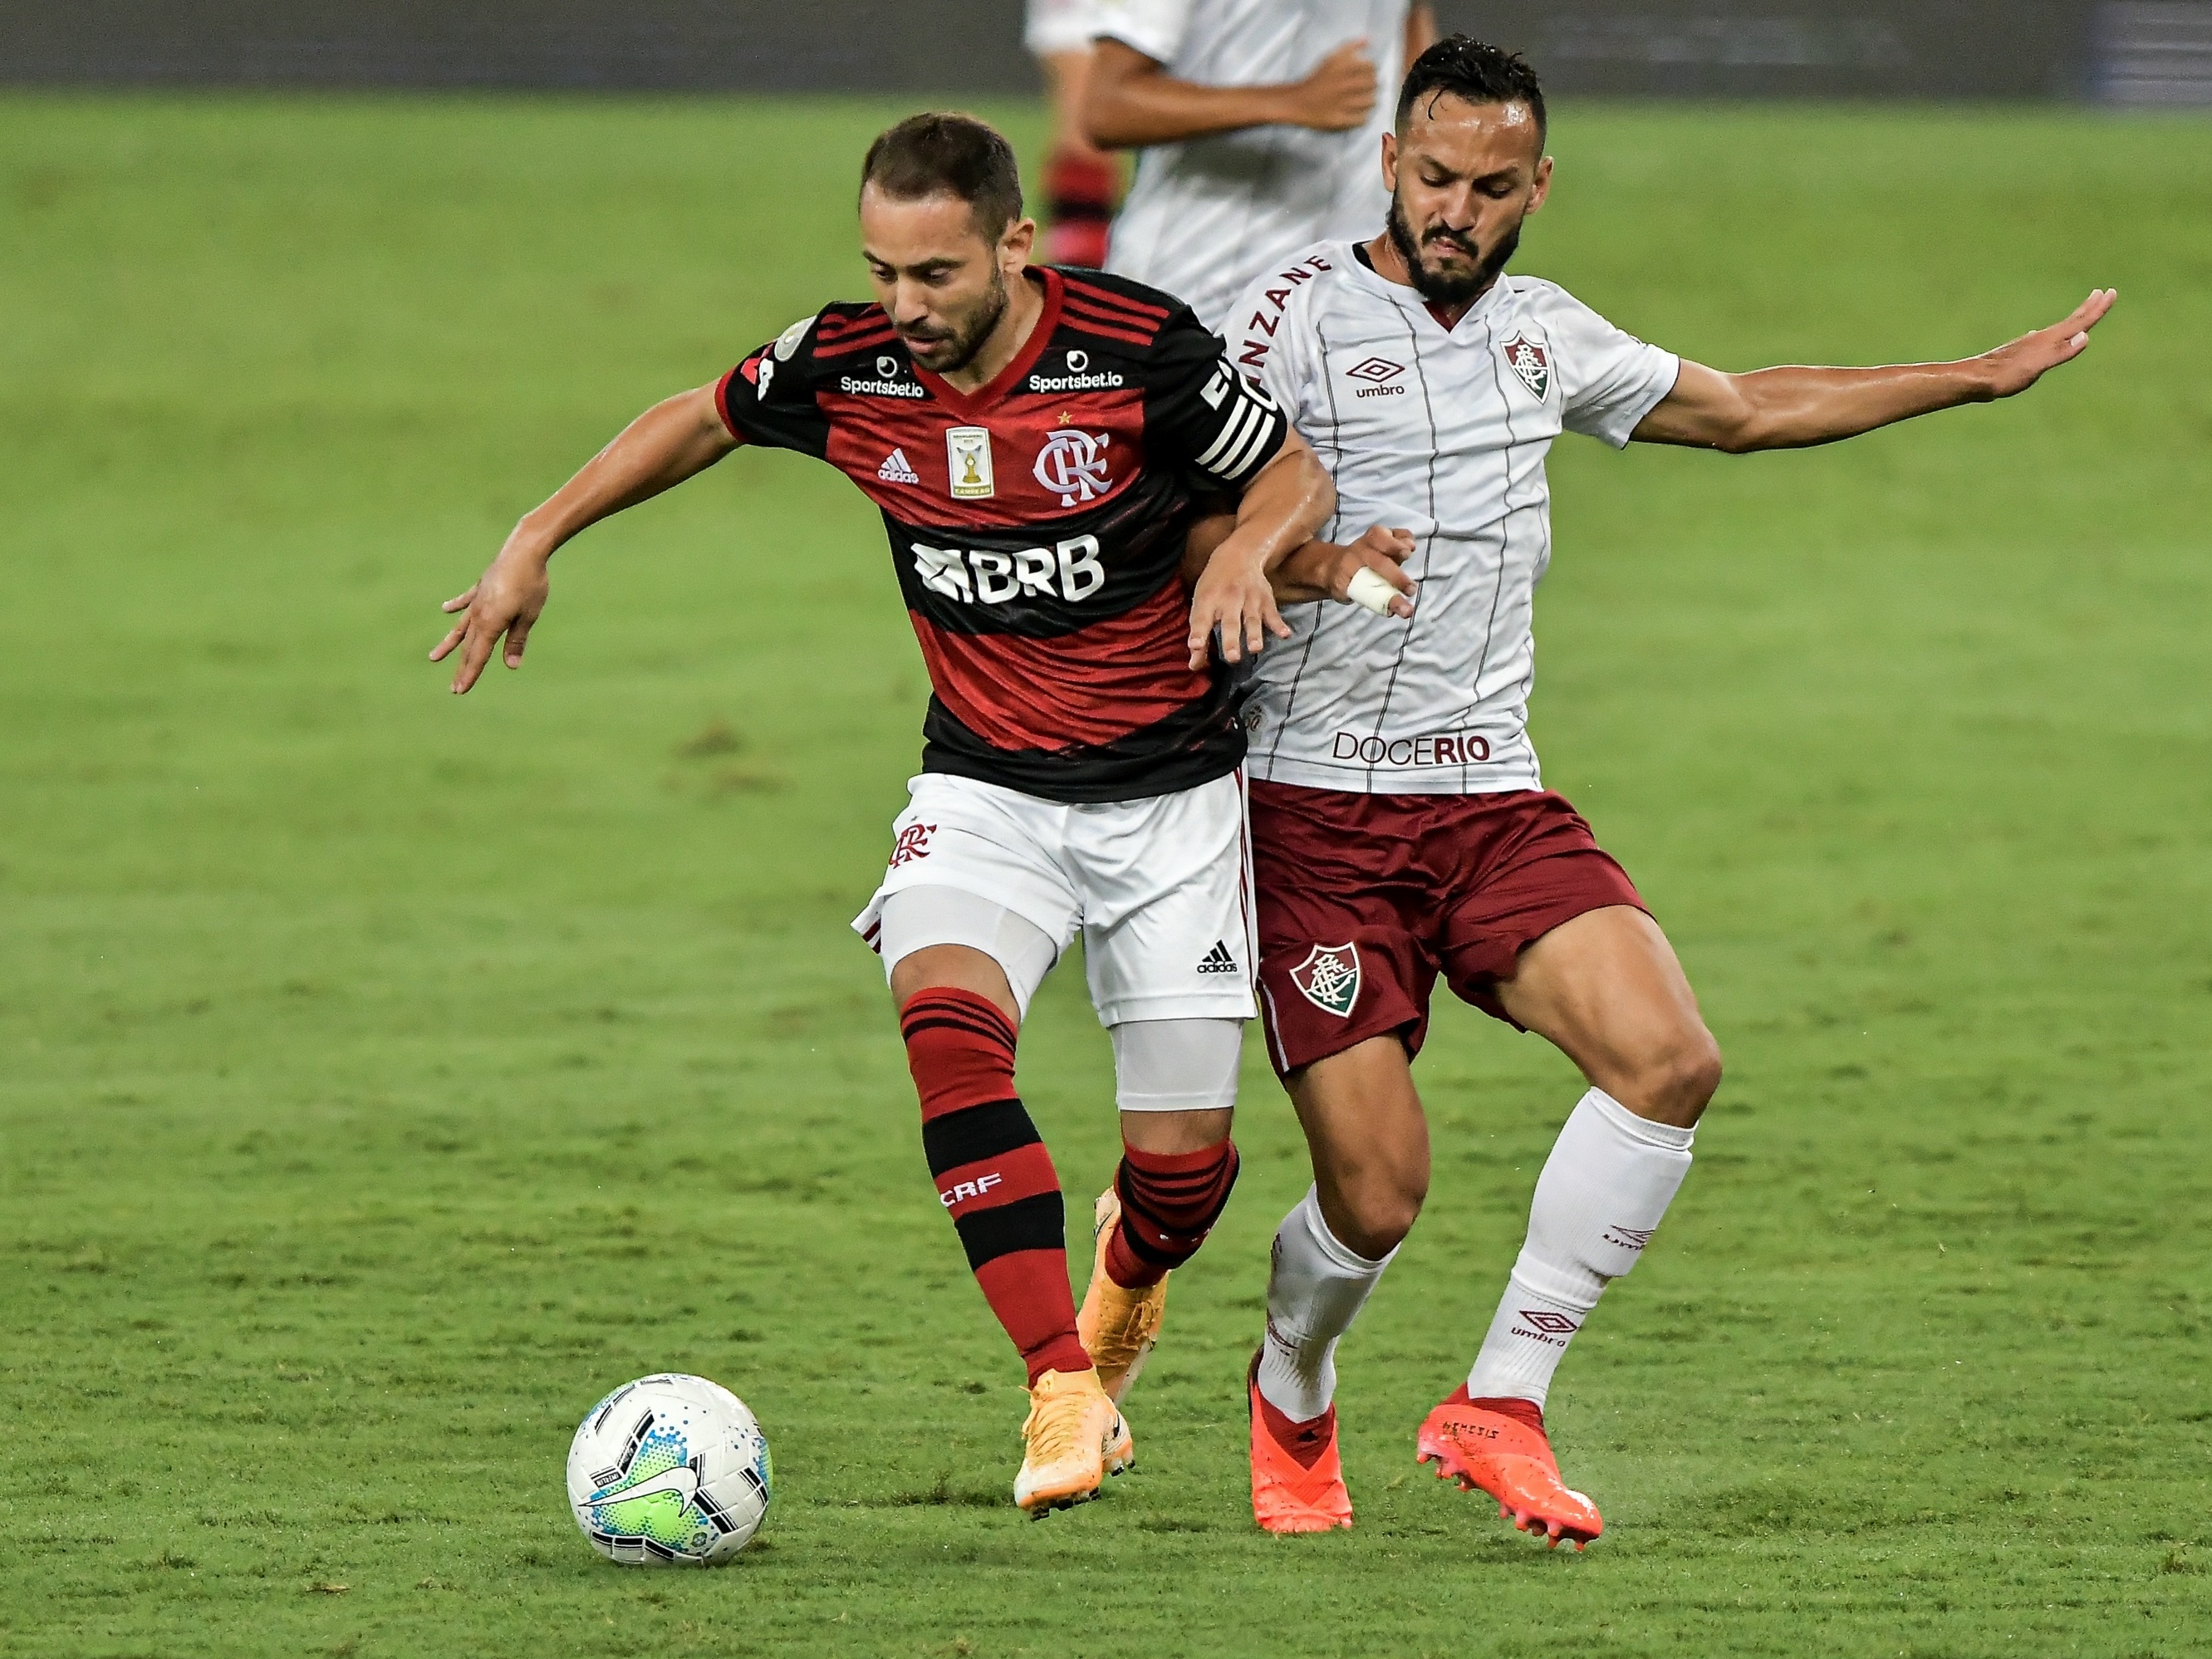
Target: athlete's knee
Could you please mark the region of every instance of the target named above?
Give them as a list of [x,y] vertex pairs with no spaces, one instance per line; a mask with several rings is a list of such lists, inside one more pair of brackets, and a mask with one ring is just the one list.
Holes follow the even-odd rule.
[[1686,1127],[1694,1125],[1717,1090],[1724,1072],[1720,1046],[1702,1023],[1692,1022],[1639,1058],[1630,1086],[1631,1095],[1621,1102],[1637,1115],[1656,1121]]
[[1169,1153],[1150,1152],[1127,1144],[1114,1186],[1121,1210],[1120,1225],[1108,1243],[1106,1266],[1109,1277],[1127,1289],[1153,1284],[1194,1257],[1225,1208],[1241,1165],[1237,1149],[1224,1133],[1218,1142],[1189,1152]]
[[1322,1182],[1325,1216],[1346,1246],[1370,1260],[1378,1260],[1399,1245],[1412,1230],[1425,1204],[1431,1176],[1425,1147],[1417,1156],[1409,1149],[1401,1149],[1398,1156],[1376,1158]]

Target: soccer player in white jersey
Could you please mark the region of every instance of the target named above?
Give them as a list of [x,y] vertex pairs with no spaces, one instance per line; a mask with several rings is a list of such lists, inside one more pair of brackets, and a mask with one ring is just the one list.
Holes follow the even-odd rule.
[[2099,290],[2063,322],[1963,362],[1858,369],[1783,368],[1727,375],[1634,339],[1548,282],[1502,274],[1552,180],[1540,83],[1520,58],[1455,36],[1415,62],[1382,157],[1393,201],[1381,236],[1305,248],[1253,285],[1230,320],[1231,354],[1284,405],[1334,476],[1338,526],[1406,526],[1298,550],[1278,574],[1281,598],[1344,598],[1354,571],[1379,568],[1400,591],[1386,617],[1352,606],[1308,605],[1261,659],[1249,750],[1265,1028],[1310,1145],[1316,1182],[1279,1229],[1250,1394],[1254,1512],[1271,1531],[1311,1531],[1352,1523],[1335,1443],[1333,1350],[1416,1218],[1430,1181],[1429,1136],[1411,1074],[1438,972],[1457,996],[1558,1044],[1589,1080],[1536,1182],[1527,1239],[1468,1378],[1420,1425],[1417,1453],[1439,1473],[1491,1493],[1517,1527],[1582,1545],[1602,1528],[1597,1507],[1562,1482],[1540,1414],[1556,1366],[1607,1285],[1635,1265],[1690,1166],[1693,1128],[1721,1078],[1721,1057],[1673,951],[1629,879],[1565,799],[1544,790],[1524,723],[1533,672],[1531,599],[1552,552],[1544,456],[1560,432],[1740,452],[1821,444],[1950,406],[2016,394],[2081,351],[2114,295]]
[[1387,205],[1375,161],[1390,111],[1379,89],[1397,86],[1403,67],[1436,37],[1430,7],[1404,0],[1090,0],[1095,41],[1085,111],[1091,139],[1108,148],[1142,148],[1133,185],[1112,234],[1107,269],[1181,296],[1209,327],[1221,328],[1231,302],[1256,273],[1316,239],[1367,234]]

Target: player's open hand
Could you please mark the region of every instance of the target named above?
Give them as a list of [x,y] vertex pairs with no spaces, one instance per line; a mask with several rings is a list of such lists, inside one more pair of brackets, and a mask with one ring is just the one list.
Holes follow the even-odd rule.
[[2087,348],[2090,331],[2106,315],[2117,299],[2117,289],[2095,289],[2070,316],[2057,325],[2023,336],[1985,355],[1984,361],[1990,371],[1990,396],[2005,398],[2025,391],[2051,369],[2073,360]]
[[503,635],[506,641],[503,660],[509,669],[520,667],[528,636],[550,595],[545,561],[532,556],[503,550],[474,586],[441,605],[445,612],[463,614],[429,655],[430,661],[440,661],[459,647],[460,653],[451,689],[455,695],[466,693],[477,681]]
[[1325,132],[1353,131],[1364,125],[1372,112],[1378,97],[1379,78],[1376,65],[1368,52],[1368,43],[1364,39],[1346,43],[1330,52],[1310,75],[1291,89],[1290,120],[1295,125]]
[[1218,630],[1222,659],[1231,665],[1241,661],[1247,653],[1256,657],[1264,647],[1268,635],[1287,639],[1291,630],[1281,617],[1267,571],[1249,558],[1216,557],[1208,563],[1194,593],[1188,641],[1190,667],[1195,671],[1207,667],[1210,645]]
[[1413,617],[1417,586],[1402,567],[1417,549],[1416,538],[1407,530],[1378,526],[1370,529],[1352,544],[1340,549],[1328,575],[1328,595],[1336,601],[1369,603],[1364,597],[1352,594],[1352,582],[1361,571],[1370,571],[1397,592],[1388,602],[1387,614],[1406,621]]

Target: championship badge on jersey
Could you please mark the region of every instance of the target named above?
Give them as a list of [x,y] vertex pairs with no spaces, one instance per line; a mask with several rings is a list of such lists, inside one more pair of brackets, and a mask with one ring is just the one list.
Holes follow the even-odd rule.
[[994,490],[990,431],[984,427],[965,426],[951,428],[946,433],[950,495],[956,499],[986,498],[994,496]]
[[1356,945],[1348,942],[1333,946],[1314,945],[1306,958],[1288,974],[1292,984],[1308,1000],[1323,1011],[1340,1018],[1348,1018],[1358,999],[1361,983],[1361,967]]
[[1550,374],[1547,355],[1543,346],[1528,339],[1525,335],[1516,335],[1502,347],[1508,365],[1534,397],[1542,401],[1547,394]]

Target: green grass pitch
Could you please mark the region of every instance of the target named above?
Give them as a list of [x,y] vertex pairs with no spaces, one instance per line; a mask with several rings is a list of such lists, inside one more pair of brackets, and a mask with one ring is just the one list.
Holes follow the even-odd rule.
[[[888,104],[0,99],[0,1655],[2184,1655],[2212,1631],[2210,1213],[2212,724],[2204,676],[2212,511],[2212,126],[2019,112],[1561,109],[1558,192],[1520,258],[1647,337],[1724,367],[1963,354],[2063,315],[2095,283],[2122,293],[2089,357],[2031,396],[1816,453],[1743,459],[1563,444],[1535,722],[1548,769],[1631,867],[1678,943],[1731,1062],[1688,1186],[1646,1263],[1611,1296],[1564,1369],[1553,1416],[1571,1477],[1603,1503],[1610,1529],[1586,1556],[1548,1555],[1413,1466],[1413,1427],[1468,1363],[1519,1238],[1532,1177],[1580,1084],[1542,1044],[1450,1007],[1420,1064],[1439,1152],[1431,1207],[1343,1355],[1352,1534],[1269,1540],[1248,1519],[1239,1392],[1271,1228],[1308,1180],[1291,1118],[1250,1044],[1241,1188],[1213,1243],[1175,1285],[1168,1341],[1132,1404],[1143,1465],[1090,1509],[1030,1526],[1007,1505],[1023,1397],[921,1168],[908,1082],[874,962],[844,928],[873,881],[915,752],[924,684],[872,513],[840,478],[793,457],[747,453],[566,552],[527,667],[456,702],[422,653],[507,526],[647,401],[705,379],[823,300],[862,290],[848,213],[855,160]],[[602,1565],[564,1512],[561,1462],[577,1415],[613,1382],[662,1367],[711,1374],[754,1405],[773,1437],[781,1489],[760,1547],[723,1572],[649,1575]],[[1024,1036],[1023,1081],[1079,1208],[1114,1156],[1106,1043],[1065,968]],[[1037,112],[999,111],[1034,150]]]

